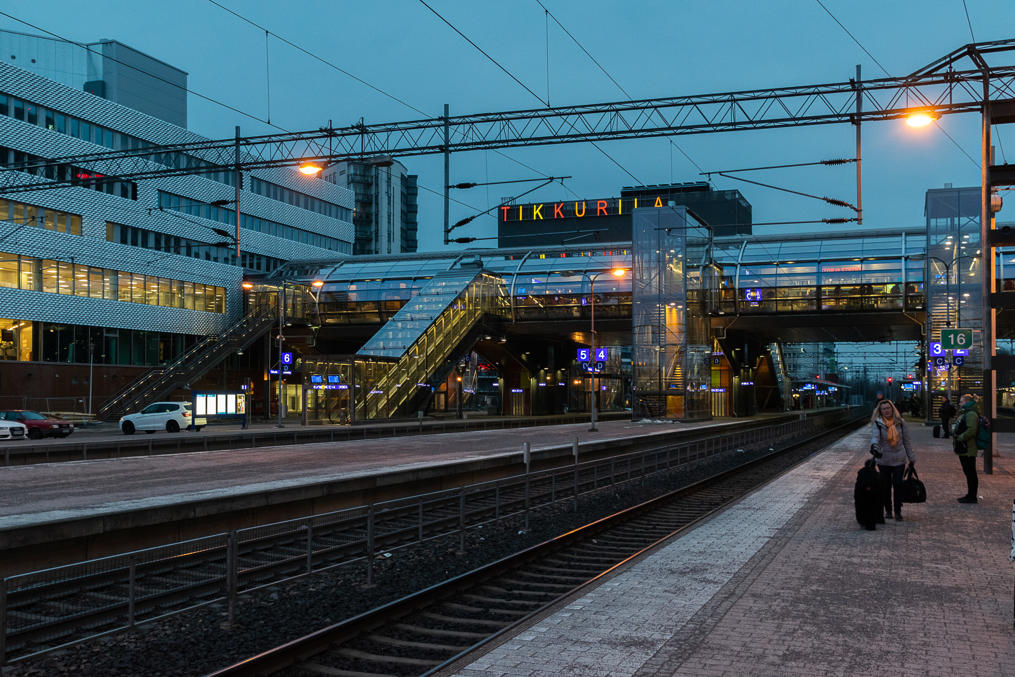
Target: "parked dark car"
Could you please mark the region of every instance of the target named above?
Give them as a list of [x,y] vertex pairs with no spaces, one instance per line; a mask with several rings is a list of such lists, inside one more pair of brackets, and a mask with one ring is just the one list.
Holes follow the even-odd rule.
[[74,431],[74,425],[69,421],[58,419],[49,418],[37,412],[28,410],[2,410],[0,414],[0,419],[19,422],[26,425],[29,439],[40,439],[47,436],[60,437],[66,437]]

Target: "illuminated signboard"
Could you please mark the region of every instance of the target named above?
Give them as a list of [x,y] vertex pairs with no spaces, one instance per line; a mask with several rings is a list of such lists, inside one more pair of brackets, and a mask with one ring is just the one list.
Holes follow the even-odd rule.
[[535,203],[516,205],[502,205],[499,209],[499,221],[506,222],[552,220],[570,218],[617,216],[629,213],[634,209],[648,207],[661,208],[666,206],[660,195],[653,198],[616,198]]
[[748,302],[754,303],[758,303],[762,301],[762,289],[758,288],[749,288],[744,290],[744,300]]

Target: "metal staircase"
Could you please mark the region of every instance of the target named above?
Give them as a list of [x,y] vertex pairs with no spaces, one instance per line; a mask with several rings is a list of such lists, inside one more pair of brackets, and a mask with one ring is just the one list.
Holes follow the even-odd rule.
[[474,270],[455,270],[435,276],[372,338],[356,354],[360,356],[390,358],[394,360],[389,369],[374,383],[363,384],[366,390],[363,400],[357,403],[357,417],[361,420],[409,416],[416,405],[431,394],[431,379],[447,372],[447,361],[458,351],[469,348],[476,337],[475,330],[484,315],[505,314],[507,306],[503,280],[487,273]]
[[780,395],[782,399],[783,405],[787,410],[792,406],[791,389],[791,379],[786,367],[785,359],[782,350],[781,342],[775,342],[769,345],[771,358],[773,363],[774,371]]
[[222,334],[207,336],[166,367],[151,370],[107,400],[98,410],[97,417],[102,420],[115,420],[125,413],[131,412],[150,402],[164,397],[170,392],[197,380],[217,365],[230,354],[246,348],[267,331],[277,320],[277,312],[274,307],[263,305],[255,308]]

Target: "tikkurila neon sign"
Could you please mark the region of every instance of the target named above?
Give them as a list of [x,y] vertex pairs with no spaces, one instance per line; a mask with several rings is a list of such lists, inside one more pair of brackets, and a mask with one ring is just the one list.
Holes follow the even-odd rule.
[[587,216],[616,216],[636,208],[649,206],[660,208],[665,205],[658,195],[653,202],[650,198],[639,205],[639,198],[615,198],[600,200],[585,200],[550,203],[537,203],[518,205],[501,205],[500,210],[500,218],[502,222],[514,221],[560,219],[565,218],[583,218]]

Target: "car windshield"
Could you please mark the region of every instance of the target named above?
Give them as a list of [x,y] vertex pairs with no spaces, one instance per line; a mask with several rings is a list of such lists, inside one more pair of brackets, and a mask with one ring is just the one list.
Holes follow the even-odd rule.
[[46,420],[46,417],[36,412],[30,411],[20,411],[22,417],[27,420]]

